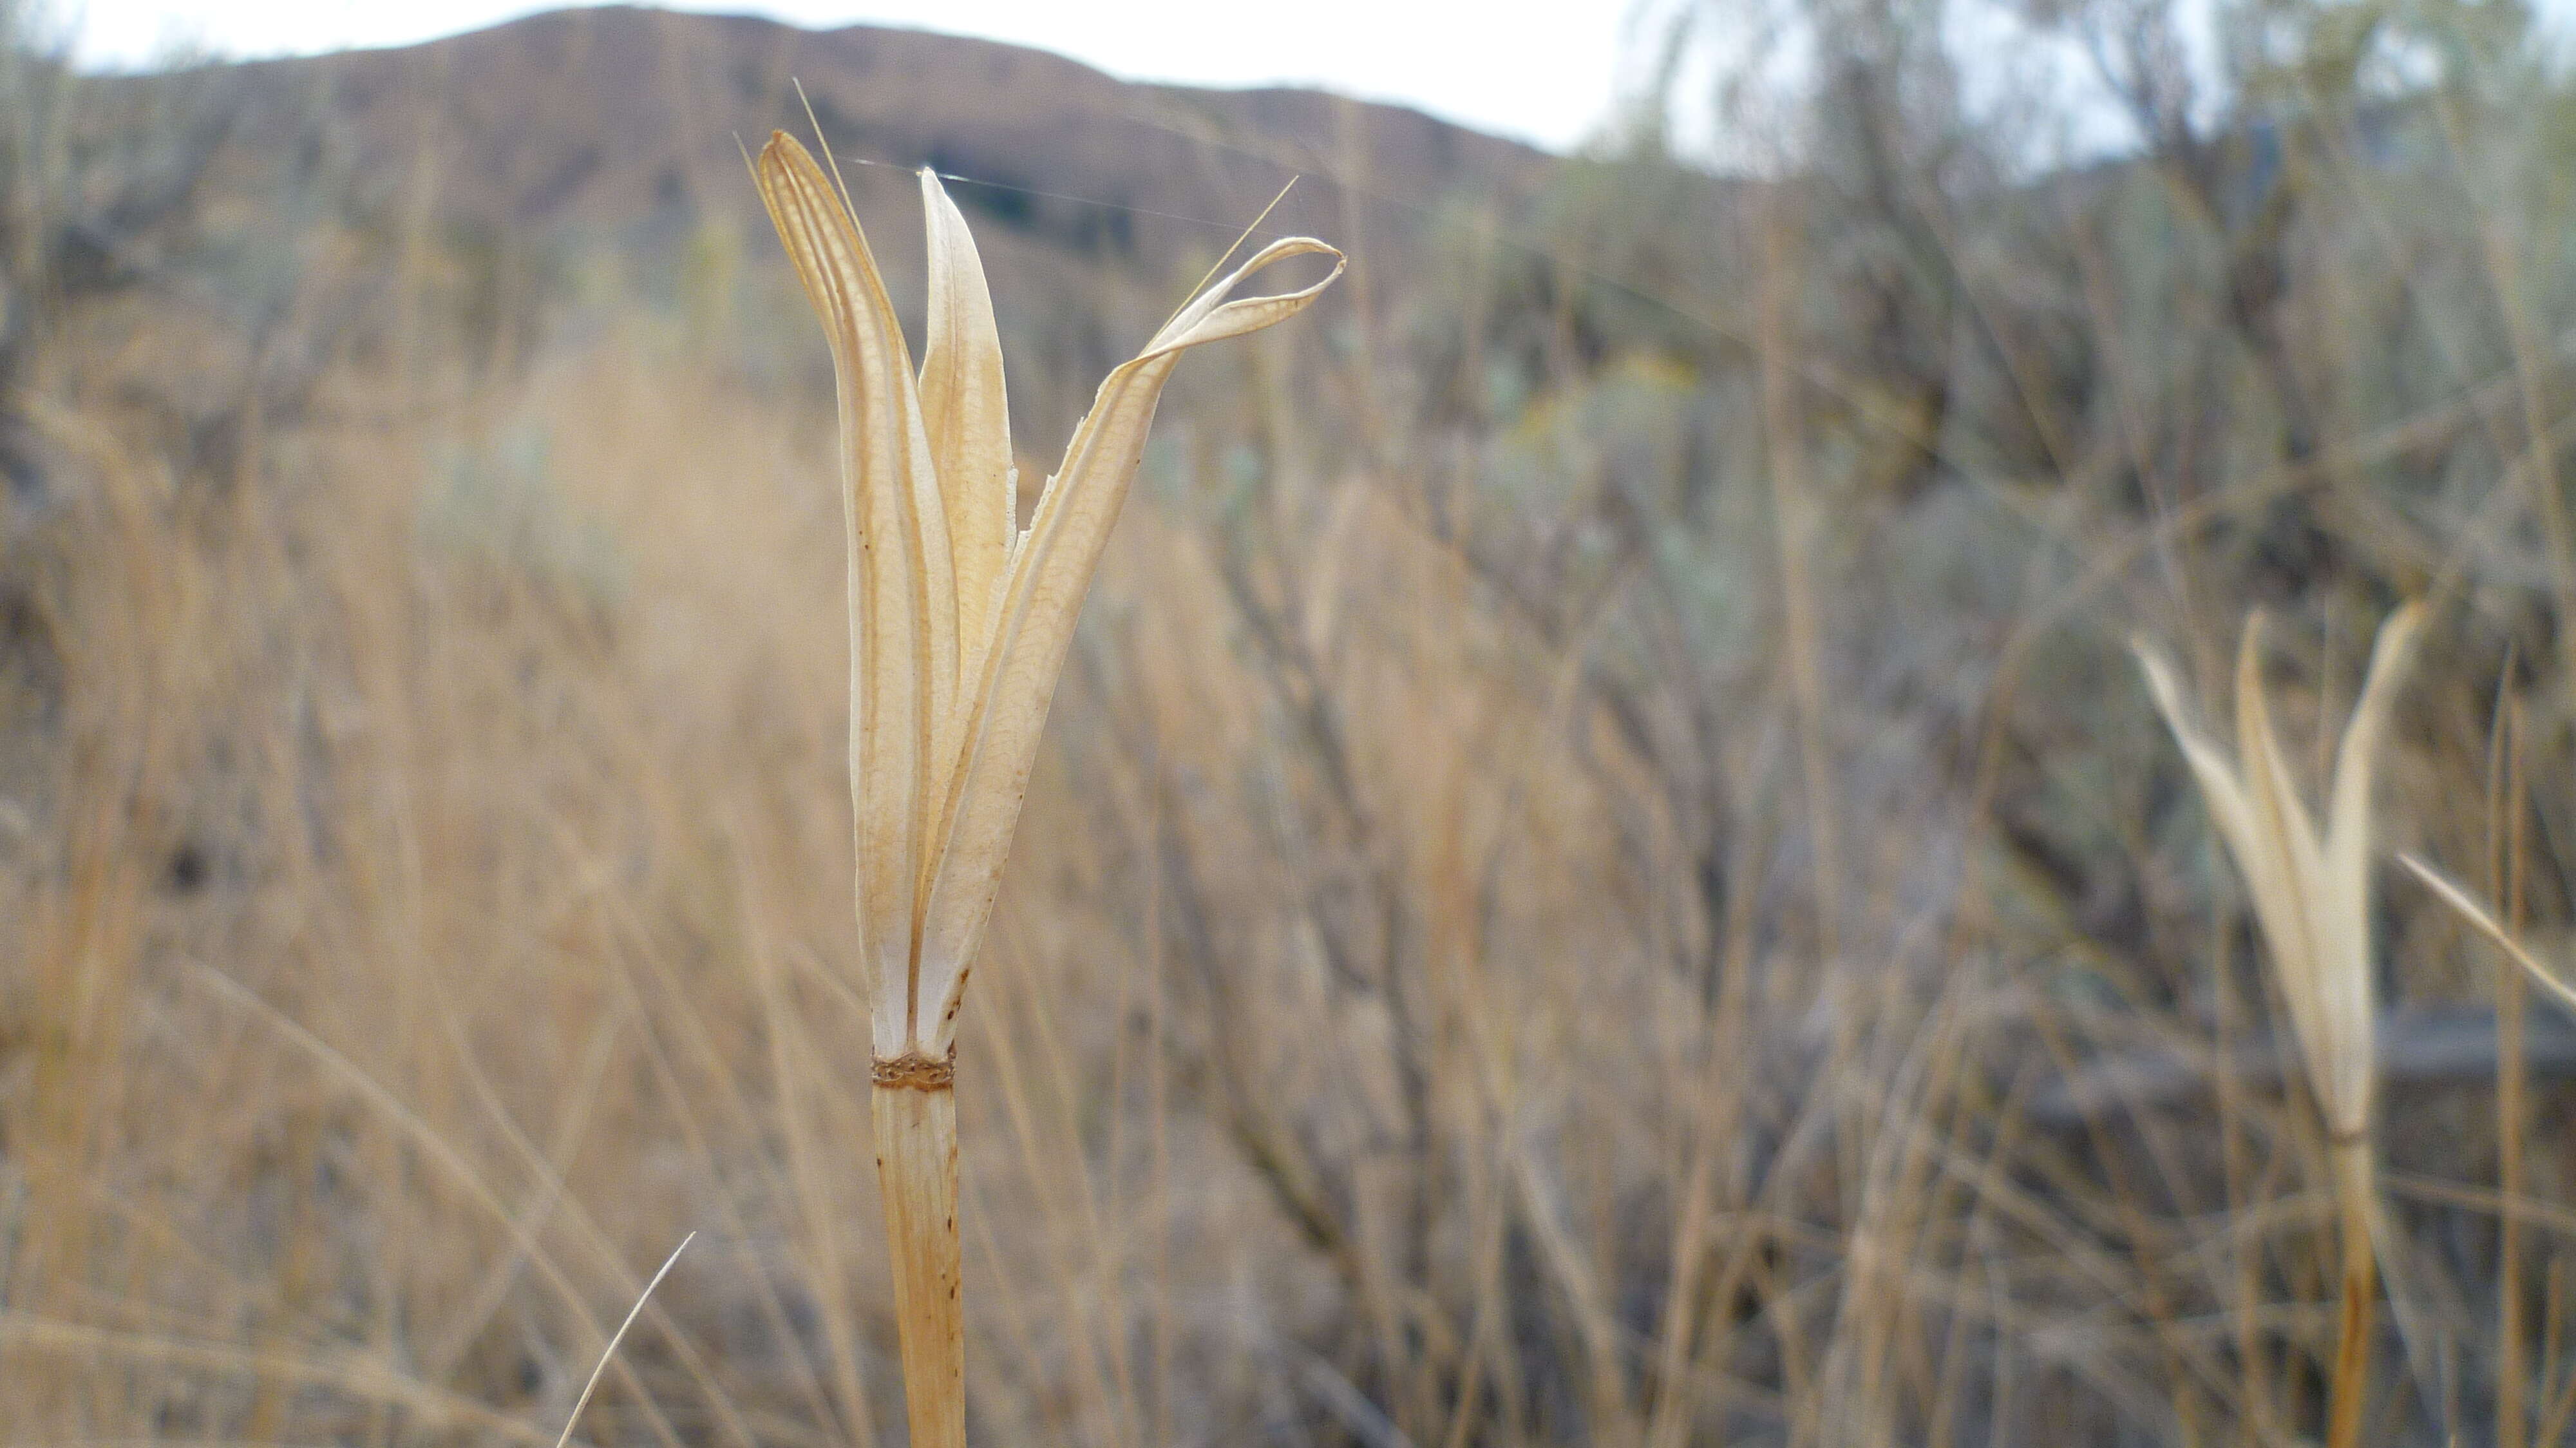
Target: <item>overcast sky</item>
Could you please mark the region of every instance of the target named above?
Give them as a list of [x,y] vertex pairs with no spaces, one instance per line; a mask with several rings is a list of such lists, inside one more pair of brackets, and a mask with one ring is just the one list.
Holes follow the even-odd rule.
[[[1123,77],[1220,86],[1309,83],[1360,97],[1399,101],[1463,123],[1561,150],[1585,141],[1612,109],[1636,21],[1637,0],[1299,0],[1281,7],[1189,0],[682,0],[669,8],[762,13],[811,28],[863,23],[904,25],[1011,41],[1067,54]],[[238,58],[413,43],[553,7],[528,0],[52,0],[51,8],[72,25],[84,63],[121,68],[143,66],[185,47]]]

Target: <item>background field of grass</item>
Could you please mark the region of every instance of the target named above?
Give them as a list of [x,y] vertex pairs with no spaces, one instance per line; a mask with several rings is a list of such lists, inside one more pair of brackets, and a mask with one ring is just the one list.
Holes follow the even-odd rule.
[[[962,1039],[971,1431],[989,1444],[2276,1444],[2315,1434],[2332,1346],[2336,1246],[2324,1140],[2284,1048],[2245,898],[2128,652],[2156,640],[2218,717],[2244,610],[2271,614],[2277,710],[2315,794],[2380,619],[2407,596],[2433,606],[2381,767],[2381,836],[2501,900],[2553,963],[2576,920],[2576,92],[2517,8],[2423,0],[2226,0],[2204,65],[2152,0],[2093,0],[2035,17],[2096,51],[2141,141],[2110,156],[2048,165],[2064,116],[1972,103],[1945,0],[1804,0],[1765,12],[1807,61],[1725,71],[1733,170],[1710,171],[1641,126],[1559,160],[1377,107],[1128,87],[1027,54],[618,10],[535,21],[424,51],[83,81],[12,20],[0,62],[0,1444],[547,1444],[645,1276],[697,1229],[584,1419],[587,1442],[779,1448],[901,1441],[891,1304],[867,1150],[867,1023],[853,988],[841,546],[827,361],[733,148],[795,118],[793,74],[846,154],[1013,182],[970,205],[1001,311],[1025,474],[1042,471],[1088,398],[1248,217],[1297,170],[1282,220],[1347,249],[1353,271],[1300,325],[1194,358],[1173,387],[1059,691]],[[2576,1159],[2565,1146],[2576,1030],[2383,858],[2385,1264],[2372,1442],[2563,1442],[2576,1406]],[[919,316],[918,200],[901,170],[861,167],[856,200],[906,316]]]

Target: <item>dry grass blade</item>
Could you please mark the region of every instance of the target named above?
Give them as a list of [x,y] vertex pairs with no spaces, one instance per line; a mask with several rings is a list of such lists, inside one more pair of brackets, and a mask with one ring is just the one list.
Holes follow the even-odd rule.
[[2576,987],[2545,966],[2460,885],[2410,853],[2399,857],[2400,862],[2439,898],[2571,1013],[2576,1013]]
[[697,1234],[693,1231],[686,1235],[643,1288],[637,1299],[607,1343],[570,1412],[554,1448],[564,1448],[622,1340],[642,1312],[654,1291],[673,1268]]
[[[2318,1103],[2337,1137],[2363,1129],[2369,1107],[2369,972],[2345,958],[2328,958],[2341,933],[2328,917],[2353,903],[2353,886],[2326,876],[2322,844],[2291,783],[2283,750],[2273,728],[2262,679],[2261,646],[2263,619],[2258,611],[2245,623],[2236,675],[2240,765],[2251,810],[2251,835],[2233,844],[2238,859],[2264,861],[2263,879],[2255,884],[2255,901]],[[2333,1008],[2337,997],[2356,991],[2361,999],[2357,1033],[2353,1014]]]
[[[1016,549],[1010,581],[979,690],[978,711],[923,929],[923,999],[937,1010],[929,1044],[934,1055],[952,1046],[967,969],[993,902],[1052,693],[1084,597],[1136,468],[1160,392],[1183,351],[1266,328],[1301,311],[1341,274],[1341,254],[1318,241],[1294,237],[1268,246],[1175,317],[1140,355],[1112,372],[1074,435],[1061,468],[1048,484],[1027,534]],[[1306,287],[1283,295],[1228,301],[1228,296],[1248,278],[1283,260],[1308,255],[1332,256],[1333,271]]]
[[[1011,450],[1003,357],[993,306],[973,238],[960,211],[927,168],[920,178],[929,233],[929,312],[921,374],[921,407],[948,519],[957,586],[959,634],[966,642],[959,661],[961,684],[980,676],[983,652],[1017,530],[1017,474]],[[953,760],[958,744],[952,737],[942,745],[942,758]]]
[[945,514],[904,341],[865,238],[822,169],[793,140],[777,135],[760,152],[756,173],[765,203],[830,341],[839,388],[841,467],[850,556],[849,613],[852,641],[851,756],[863,942],[880,1056],[901,1055],[903,1026],[913,1007],[915,922],[933,799],[925,781],[956,687],[956,585]]

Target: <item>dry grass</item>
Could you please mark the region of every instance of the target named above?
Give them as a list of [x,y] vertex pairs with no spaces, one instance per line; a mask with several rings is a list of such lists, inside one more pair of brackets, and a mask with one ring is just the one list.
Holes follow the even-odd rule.
[[[2299,997],[2274,1010],[2280,908],[2243,889],[2124,645],[2143,632],[2209,697],[2232,619],[2270,610],[2279,735],[2331,739],[2362,638],[2405,596],[2428,599],[2418,663],[2384,718],[2375,834],[2460,871],[2535,959],[2563,959],[2576,776],[2556,469],[2568,430],[2557,90],[2538,83],[2397,128],[2293,126],[2287,217],[2234,204],[2227,146],[2032,185],[1923,116],[1828,145],[1860,100],[1817,111],[1813,185],[1712,185],[1653,155],[1566,168],[1549,209],[1410,212],[1357,184],[1331,191],[1354,270],[1307,322],[1199,356],[1175,381],[1064,663],[957,1038],[966,1402],[983,1443],[2292,1443],[2330,1417],[2346,1261]],[[895,1295],[869,1168],[871,1017],[852,914],[846,618],[833,394],[795,287],[750,216],[709,215],[740,266],[657,308],[651,260],[526,272],[310,179],[292,253],[237,245],[274,219],[236,198],[155,243],[169,276],[57,309],[4,404],[43,440],[45,483],[6,493],[0,646],[0,1442],[548,1444],[670,1243],[702,1234],[647,1303],[576,1430],[587,1442],[797,1448],[904,1439]],[[2566,1039],[2500,1016],[2493,956],[2411,886],[2371,892],[2345,852],[2337,929],[2369,952],[2384,1296],[2362,1421],[2368,1441],[2562,1441],[2576,1406]],[[1158,323],[1215,250],[1174,233],[1169,272],[1076,262],[1005,228],[980,231],[999,319],[1081,314],[1012,358],[1015,395],[1075,399]],[[861,216],[911,215],[908,177],[853,174]],[[2332,761],[2280,750],[2283,798],[2322,796]],[[1057,438],[1015,414],[1014,461],[1033,476]],[[1209,169],[1268,196],[1267,170],[1211,144]]]

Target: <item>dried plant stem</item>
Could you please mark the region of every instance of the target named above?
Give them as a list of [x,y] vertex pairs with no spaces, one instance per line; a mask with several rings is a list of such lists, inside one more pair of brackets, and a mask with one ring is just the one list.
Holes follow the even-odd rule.
[[955,1095],[951,1080],[886,1082],[888,1063],[880,1063],[872,1097],[873,1126],[893,1277],[912,1448],[964,1448],[963,1321],[959,1287],[961,1251],[957,1221],[958,1167]]
[[2404,605],[2382,624],[2363,686],[2335,757],[2323,830],[2294,792],[2263,688],[2260,614],[2248,617],[2237,669],[2238,758],[2233,760],[2186,716],[2174,665],[2151,650],[2140,650],[2151,690],[2190,763],[2230,853],[2246,879],[2327,1136],[2342,1248],[2340,1327],[2328,1412],[2327,1448],[2355,1448],[2368,1395],[2369,1349],[2375,1311],[2375,1176],[2371,1126],[2376,1080],[2374,977],[2370,948],[2371,771],[2396,686],[2426,612],[2421,602]]
[[[928,169],[922,172],[931,300],[917,385],[904,334],[843,187],[795,140],[775,132],[753,165],[755,182],[830,340],[839,397],[852,649],[850,753],[858,913],[874,1055],[872,1121],[889,1240],[912,1448],[964,1448],[964,1391],[954,1047],[961,995],[999,883],[1046,714],[1087,586],[1136,469],[1160,390],[1187,349],[1261,330],[1302,310],[1342,272],[1342,254],[1308,237],[1277,240],[1185,304],[1136,357],[1109,374],[1022,530],[998,329],[980,261],[964,218]],[[1297,292],[1228,299],[1243,282],[1282,260],[1330,256],[1333,272]]]
[[2331,1392],[2326,1448],[2353,1448],[2360,1442],[2362,1418],[2368,1395],[2369,1347],[2375,1319],[2376,1277],[2372,1231],[2374,1179],[2371,1142],[2365,1134],[2337,1140],[2330,1148],[2334,1187],[2338,1203],[2342,1258],[2338,1343]]

